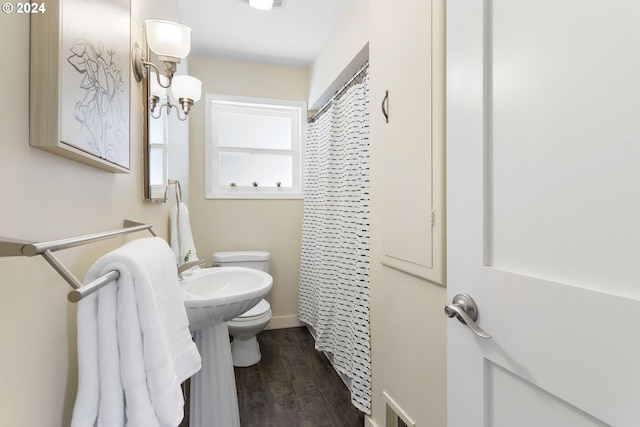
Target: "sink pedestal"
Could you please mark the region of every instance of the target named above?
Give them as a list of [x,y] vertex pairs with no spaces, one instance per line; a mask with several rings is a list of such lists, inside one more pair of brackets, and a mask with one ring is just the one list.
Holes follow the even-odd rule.
[[240,427],[240,423],[235,380],[228,330],[226,322],[244,313],[256,305],[270,291],[273,281],[272,277],[265,272],[249,268],[229,266],[201,269],[182,281],[181,288],[183,300],[189,321],[189,328],[195,333],[195,342],[202,358],[202,370],[192,377],[190,419],[190,427]]
[[195,341],[202,358],[202,369],[192,377],[191,385],[190,427],[240,427],[239,414],[235,378],[227,326],[225,322],[221,320],[212,326],[195,331]]

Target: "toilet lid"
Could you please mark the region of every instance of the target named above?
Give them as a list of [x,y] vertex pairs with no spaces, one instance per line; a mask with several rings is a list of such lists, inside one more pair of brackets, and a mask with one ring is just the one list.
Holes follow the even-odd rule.
[[266,300],[262,299],[258,304],[243,314],[238,317],[242,318],[246,318],[260,316],[267,312],[270,308],[270,305]]

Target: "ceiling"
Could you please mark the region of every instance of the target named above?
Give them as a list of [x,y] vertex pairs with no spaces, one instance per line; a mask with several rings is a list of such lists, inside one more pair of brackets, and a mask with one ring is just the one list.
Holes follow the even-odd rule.
[[240,0],[178,0],[182,22],[192,28],[192,54],[217,57],[286,66],[308,68],[318,55],[352,0],[284,0],[284,7],[267,11],[256,10],[249,7],[246,1]]

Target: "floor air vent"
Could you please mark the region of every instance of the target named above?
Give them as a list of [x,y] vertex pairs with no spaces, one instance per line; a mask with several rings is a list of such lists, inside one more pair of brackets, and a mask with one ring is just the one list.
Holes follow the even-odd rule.
[[386,403],[386,408],[385,427],[415,427],[415,423],[413,421],[398,405],[387,393],[383,391],[383,395],[385,399]]

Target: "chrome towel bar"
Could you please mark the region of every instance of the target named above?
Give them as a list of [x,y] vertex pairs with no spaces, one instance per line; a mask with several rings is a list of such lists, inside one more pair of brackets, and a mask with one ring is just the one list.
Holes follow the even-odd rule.
[[109,231],[42,243],[0,237],[0,257],[13,256],[30,256],[41,255],[70,285],[74,290],[68,294],[68,301],[77,302],[84,297],[93,293],[120,277],[118,271],[111,271],[91,282],[84,285],[57,259],[53,253],[55,251],[69,248],[106,239],[125,234],[147,230],[154,236],[156,236],[152,229],[152,225],[129,220],[124,220],[122,229]]

